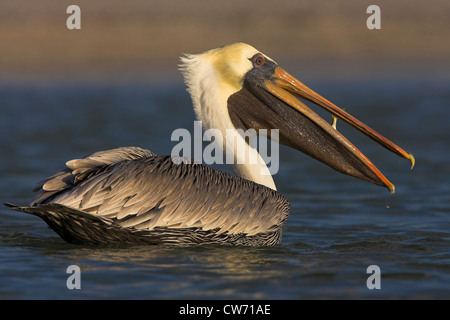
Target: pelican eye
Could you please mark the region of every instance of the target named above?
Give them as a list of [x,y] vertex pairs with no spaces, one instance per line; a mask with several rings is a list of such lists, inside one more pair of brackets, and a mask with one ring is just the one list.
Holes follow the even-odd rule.
[[260,68],[261,67],[265,64],[265,60],[264,56],[260,53],[256,53],[251,59],[252,62],[254,67],[256,68]]

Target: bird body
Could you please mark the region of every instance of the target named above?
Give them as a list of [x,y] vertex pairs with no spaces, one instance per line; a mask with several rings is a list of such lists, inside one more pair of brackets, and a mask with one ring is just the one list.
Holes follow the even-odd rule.
[[281,229],[289,214],[289,203],[283,195],[269,188],[230,174],[199,164],[173,163],[171,156],[158,156],[143,148],[128,147],[104,151],[82,159],[68,161],[68,168],[41,182],[36,188],[39,194],[29,207],[14,208],[40,217],[67,242],[85,244],[118,242],[124,243],[173,244],[192,244],[213,243],[220,244],[271,245],[279,244],[281,240]]

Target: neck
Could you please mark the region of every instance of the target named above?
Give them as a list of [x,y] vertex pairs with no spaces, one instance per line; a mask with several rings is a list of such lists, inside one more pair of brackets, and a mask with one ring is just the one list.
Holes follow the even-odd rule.
[[237,90],[218,80],[217,76],[213,69],[212,65],[196,62],[196,56],[190,56],[182,60],[183,64],[182,68],[189,93],[190,93],[197,119],[202,122],[204,130],[213,129],[219,130],[222,134],[223,140],[215,140],[216,146],[227,157],[227,163],[231,165],[235,173],[243,178],[276,190],[275,184],[268,168],[266,164],[256,149],[250,146],[238,132],[232,123],[231,119],[228,112],[227,101],[228,97]]
[[[248,144],[235,129],[236,145],[232,145],[226,144],[226,155],[233,154],[233,162],[231,165],[235,173],[241,177],[266,186],[276,191],[276,187],[274,181],[266,164],[256,149],[248,145]],[[230,130],[227,130],[227,139],[229,139]]]

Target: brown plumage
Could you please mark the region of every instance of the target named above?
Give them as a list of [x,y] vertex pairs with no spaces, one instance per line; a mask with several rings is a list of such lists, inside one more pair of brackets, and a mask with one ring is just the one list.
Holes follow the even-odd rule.
[[67,242],[82,244],[107,243],[184,244],[202,244],[207,243],[253,245],[272,245],[279,244],[281,240],[281,229],[289,214],[289,204],[286,198],[279,193],[266,187],[227,173],[199,164],[175,164],[169,156],[158,156],[147,150],[134,147],[127,147],[98,152],[85,158],[67,161],[67,168],[39,183],[36,190],[38,194],[28,207],[9,206],[16,210],[26,212],[40,217]]

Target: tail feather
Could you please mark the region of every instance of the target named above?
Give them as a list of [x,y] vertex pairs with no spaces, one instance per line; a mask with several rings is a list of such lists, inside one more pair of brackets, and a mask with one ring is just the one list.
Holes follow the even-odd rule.
[[116,243],[137,243],[160,244],[161,240],[157,237],[149,237],[147,232],[123,227],[115,223],[112,220],[94,215],[59,204],[41,204],[34,207],[22,207],[9,203],[4,203],[4,205],[16,211],[28,213],[39,217],[47,223],[49,227],[57,233],[61,238],[67,242],[77,244],[93,244]]

